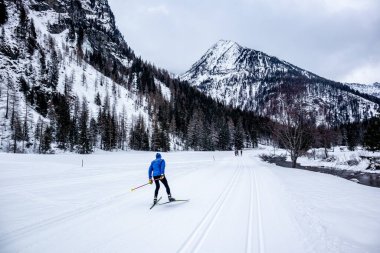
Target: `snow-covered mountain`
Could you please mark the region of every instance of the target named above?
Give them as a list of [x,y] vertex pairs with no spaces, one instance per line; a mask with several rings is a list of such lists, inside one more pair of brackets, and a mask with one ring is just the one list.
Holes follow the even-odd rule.
[[[19,0],[15,1],[5,1],[9,20],[2,26],[2,42],[0,46],[0,57],[1,101],[0,115],[3,120],[1,125],[2,133],[2,148],[6,150],[10,148],[6,142],[12,139],[23,140],[22,135],[15,139],[14,120],[26,126],[31,137],[38,127],[47,126],[54,122],[53,132],[61,129],[63,115],[57,115],[57,110],[67,110],[67,117],[72,119],[88,109],[89,117],[95,118],[98,111],[104,108],[107,102],[107,110],[114,108],[115,115],[122,117],[122,124],[131,124],[134,119],[140,116],[147,120],[146,100],[142,99],[140,105],[135,104],[138,100],[136,92],[129,91],[126,86],[121,86],[116,83],[123,81],[122,70],[130,66],[134,58],[133,52],[127,45],[116,28],[113,15],[106,1],[79,1],[57,0],[49,1]],[[36,144],[39,137],[27,139],[28,145]],[[69,141],[65,136],[61,136],[62,140],[55,140],[64,144]],[[66,105],[59,106],[55,101],[65,100]],[[58,135],[68,135],[71,129],[67,129]],[[26,132],[25,128],[19,131]],[[71,124],[67,122],[68,128]]]
[[344,83],[351,88],[360,92],[363,93],[367,94],[380,98],[380,83],[376,82],[372,84],[368,84],[350,83]]
[[[188,136],[197,129],[188,129],[191,119],[195,125],[211,130],[211,123],[232,127],[238,124],[239,116],[222,107],[203,94],[174,78],[165,70],[159,69],[136,56],[115,25],[115,21],[107,0],[0,0],[0,150],[16,152],[51,152],[50,147],[87,153],[96,148],[108,150],[116,149],[163,150],[189,148],[212,149],[218,146],[223,149],[230,148],[233,143],[219,144],[217,138],[207,142],[199,135],[195,136],[203,142],[190,140]],[[252,128],[246,119],[242,127],[247,130]],[[217,136],[220,128],[213,127],[213,133]]]
[[276,116],[283,114],[285,96],[299,100],[302,104],[318,122],[328,121],[332,124],[336,124],[361,120],[372,116],[380,105],[380,100],[353,90],[340,83],[330,81],[277,58],[255,50],[244,47],[232,41],[220,40],[214,45],[184,74],[180,78],[217,100],[239,108],[256,112],[262,115]]

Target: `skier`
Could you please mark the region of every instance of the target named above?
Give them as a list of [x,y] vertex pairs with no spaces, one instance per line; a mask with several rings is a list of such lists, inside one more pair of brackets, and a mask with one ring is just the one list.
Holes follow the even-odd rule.
[[165,176],[165,160],[160,157],[162,157],[160,153],[156,153],[156,159],[152,161],[150,166],[148,170],[149,182],[151,184],[153,183],[152,176],[156,185],[154,197],[154,202],[152,203],[156,204],[157,202],[157,196],[159,191],[160,185],[159,181],[161,181],[164,185],[165,186],[168,197],[168,199],[170,202],[175,200],[171,195],[170,189],[167,180]]

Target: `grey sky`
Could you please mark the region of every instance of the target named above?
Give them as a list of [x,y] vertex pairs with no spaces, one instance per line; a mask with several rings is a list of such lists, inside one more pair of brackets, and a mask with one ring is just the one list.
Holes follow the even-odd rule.
[[137,55],[141,55],[143,59],[151,62],[174,73],[179,74],[185,71],[206,52],[206,50],[220,39],[232,40],[243,46],[262,51],[270,55],[276,56],[321,76],[334,80],[346,82],[372,83],[380,80],[380,0],[374,0],[215,0],[108,0],[115,15],[117,25],[124,35],[127,42]]

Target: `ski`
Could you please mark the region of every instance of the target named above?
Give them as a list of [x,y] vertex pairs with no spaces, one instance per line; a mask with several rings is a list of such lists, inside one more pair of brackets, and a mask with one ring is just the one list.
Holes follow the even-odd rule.
[[187,199],[183,200],[179,199],[180,200],[168,201],[163,203],[159,203],[159,205],[162,205],[174,202],[187,202],[191,199]]
[[157,202],[153,204],[150,208],[151,210],[156,204],[157,206],[157,204],[162,198],[161,196],[157,201]]

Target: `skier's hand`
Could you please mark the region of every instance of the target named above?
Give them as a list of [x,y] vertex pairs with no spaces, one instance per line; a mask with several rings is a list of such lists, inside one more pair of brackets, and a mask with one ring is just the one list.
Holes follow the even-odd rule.
[[153,180],[151,179],[149,179],[149,184],[152,184],[153,182]]
[[161,180],[164,179],[164,175],[162,173],[159,179]]

